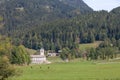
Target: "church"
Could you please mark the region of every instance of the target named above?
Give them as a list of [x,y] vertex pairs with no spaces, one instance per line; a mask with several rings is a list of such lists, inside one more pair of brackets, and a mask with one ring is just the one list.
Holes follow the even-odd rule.
[[30,55],[31,59],[31,63],[34,64],[39,64],[46,63],[50,63],[46,60],[46,56],[44,54],[45,51],[42,47],[40,50],[40,54],[38,55]]

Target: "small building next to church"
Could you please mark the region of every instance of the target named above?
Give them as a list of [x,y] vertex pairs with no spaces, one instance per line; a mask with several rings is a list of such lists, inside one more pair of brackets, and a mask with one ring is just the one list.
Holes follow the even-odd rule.
[[49,63],[50,63],[50,62],[46,60],[46,56],[44,55],[45,51],[42,47],[40,50],[40,51],[39,55],[30,55],[31,59],[31,63],[36,64]]

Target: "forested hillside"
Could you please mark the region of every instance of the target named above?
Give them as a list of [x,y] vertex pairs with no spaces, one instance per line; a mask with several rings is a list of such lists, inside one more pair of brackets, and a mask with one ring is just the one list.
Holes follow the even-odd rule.
[[43,46],[44,47],[48,50],[50,49],[54,50],[58,50],[65,47],[73,48],[76,45],[74,44],[83,43],[91,43],[97,40],[98,41],[103,41],[107,39],[114,42],[114,46],[119,46],[115,43],[120,40],[120,28],[119,23],[120,19],[119,18],[120,14],[116,11],[118,10],[114,10],[109,13],[105,11],[96,12],[89,14],[78,16],[74,18],[70,19],[62,19],[54,21],[55,22],[47,23],[46,24],[36,27],[32,28],[34,29],[21,30],[23,31],[19,30],[12,31],[8,34],[13,38],[15,44],[21,44],[21,43],[25,45],[25,46],[30,48],[37,49]]
[[92,11],[92,8],[91,8],[82,1],[84,0],[59,0],[62,2],[65,4],[66,4],[75,8],[77,9],[73,11],[77,11],[77,14],[83,13],[87,13]]
[[[13,41],[13,43],[17,45],[22,44],[29,48],[38,49],[43,46],[46,50],[55,50],[57,51],[62,48],[67,47],[71,49],[75,47],[77,45],[75,44],[84,43],[91,43],[95,41],[102,41],[106,40],[111,41],[111,43],[115,46],[120,47],[118,43],[120,39],[120,22],[119,15],[120,17],[119,7],[115,9],[108,13],[107,11],[95,11],[93,12],[91,8],[90,8],[81,0],[73,0],[75,1],[69,0],[58,0],[60,1],[54,0],[29,0],[31,1],[25,0],[12,0],[1,3],[2,4],[4,4],[4,9],[3,6],[0,10],[4,10],[0,13],[1,15],[1,23],[6,23],[3,25],[5,26],[0,29],[2,34],[11,37]],[[79,3],[80,5],[77,4]],[[79,5],[77,6],[74,5]]]
[[[21,28],[25,30],[25,29],[34,27],[42,24],[48,22],[63,18],[70,18],[76,16],[74,15],[89,13],[87,12],[92,12],[92,9],[87,6],[82,0],[77,0],[73,1],[71,0],[67,1],[53,0],[3,0],[2,2],[1,0],[0,7],[1,5],[0,10],[0,17],[1,15],[4,19],[4,21],[5,25],[4,25],[8,31],[21,29]],[[79,5],[77,4],[81,5],[77,7],[78,6],[72,6],[75,5]],[[72,4],[69,4],[70,3]]]

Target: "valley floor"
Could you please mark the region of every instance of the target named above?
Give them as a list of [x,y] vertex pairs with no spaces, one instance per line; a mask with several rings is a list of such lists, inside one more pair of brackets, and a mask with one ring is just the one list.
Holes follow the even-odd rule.
[[20,76],[16,76],[9,79],[12,80],[120,80],[120,63],[116,63],[102,64],[92,62],[88,62],[86,61],[82,62],[78,61],[80,62],[71,62],[65,63],[63,62],[55,63],[47,65],[34,65],[19,67],[19,69],[23,70],[23,72]]

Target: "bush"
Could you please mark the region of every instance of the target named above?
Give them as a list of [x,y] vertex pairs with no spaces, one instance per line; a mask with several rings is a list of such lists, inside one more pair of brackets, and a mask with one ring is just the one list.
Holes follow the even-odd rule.
[[0,80],[4,80],[9,77],[12,76],[16,75],[15,74],[15,70],[14,66],[13,66],[9,63],[9,59],[5,56],[1,56],[3,57],[0,57]]

